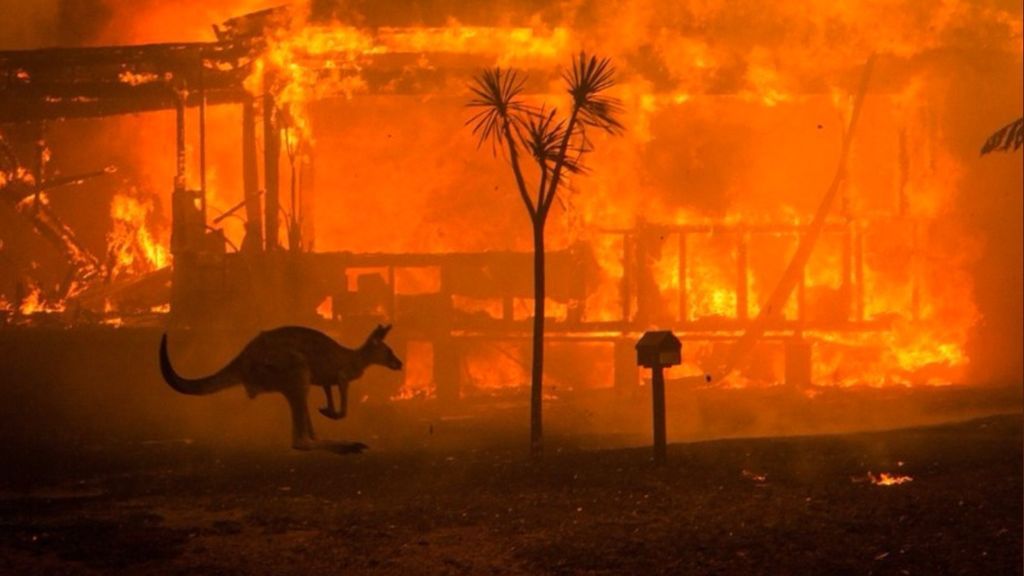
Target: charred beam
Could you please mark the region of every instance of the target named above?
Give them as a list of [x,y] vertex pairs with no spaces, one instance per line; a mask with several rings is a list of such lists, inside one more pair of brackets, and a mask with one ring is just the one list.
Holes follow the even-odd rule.
[[263,97],[264,162],[265,191],[266,195],[265,200],[266,209],[265,216],[265,247],[268,251],[276,249],[278,244],[280,200],[279,191],[279,166],[281,138],[277,118],[278,113],[273,95],[268,92]]
[[258,152],[256,140],[255,109],[255,103],[249,98],[243,102],[242,132],[242,150],[244,201],[246,212],[246,236],[242,246],[247,250],[254,249],[262,249],[263,245],[262,220],[262,211],[258,181]]

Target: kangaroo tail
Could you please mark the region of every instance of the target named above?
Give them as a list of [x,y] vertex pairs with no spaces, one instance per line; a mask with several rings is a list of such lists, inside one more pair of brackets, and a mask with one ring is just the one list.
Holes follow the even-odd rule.
[[160,367],[164,379],[173,389],[180,393],[190,395],[207,395],[231,387],[240,383],[231,373],[231,363],[217,372],[204,378],[192,379],[185,378],[176,373],[172,366],[168,353],[167,340],[168,335],[164,334],[161,341],[160,350]]

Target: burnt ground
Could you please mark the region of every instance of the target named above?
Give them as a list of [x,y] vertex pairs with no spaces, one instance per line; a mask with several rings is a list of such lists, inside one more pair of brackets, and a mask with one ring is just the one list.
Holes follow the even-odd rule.
[[[185,441],[50,445],[44,449],[6,446],[0,497],[0,572],[7,574],[291,574],[1021,574],[1022,559],[1022,420],[1018,413],[934,426],[855,434],[721,440],[670,445],[668,466],[657,469],[646,448],[583,449],[569,437],[551,439],[543,461],[531,464],[518,445],[496,442],[479,448],[410,450],[381,449],[354,456],[217,446]],[[894,487],[870,483],[869,472],[907,474],[914,480]]]

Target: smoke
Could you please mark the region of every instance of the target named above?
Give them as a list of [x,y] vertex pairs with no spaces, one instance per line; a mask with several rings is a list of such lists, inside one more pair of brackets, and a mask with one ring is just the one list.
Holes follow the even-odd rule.
[[25,2],[18,0],[0,0],[0,11],[4,16],[0,21],[0,50],[6,50],[29,49],[50,46],[55,44],[59,0],[41,0],[33,2]]

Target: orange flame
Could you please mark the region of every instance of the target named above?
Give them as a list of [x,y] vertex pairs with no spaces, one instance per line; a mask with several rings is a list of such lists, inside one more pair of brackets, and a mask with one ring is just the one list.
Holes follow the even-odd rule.
[[882,486],[890,486],[903,484],[913,481],[912,477],[905,475],[892,474],[884,472],[876,475],[868,471],[868,476],[872,484]]
[[108,250],[112,257],[111,274],[115,277],[126,275],[136,275],[166,267],[169,263],[169,256],[167,248],[153,234],[148,223],[154,208],[152,199],[144,200],[132,195],[118,193],[112,198],[110,214],[112,221],[112,228],[108,236]]
[[[595,21],[574,13],[557,22],[515,14],[495,15],[496,26],[468,26],[451,19],[444,27],[361,27],[352,22],[310,22],[298,8],[291,22],[270,31],[245,87],[254,95],[272,90],[288,121],[288,148],[315,142],[318,249],[382,252],[530,249],[526,220],[503,164],[474,151],[475,139],[463,130],[466,74],[446,80],[439,92],[394,97],[386,85],[370,98],[367,69],[384,55],[417,55],[407,72],[500,65],[531,69],[531,100],[560,103],[565,97],[552,70],[581,48],[598,47],[620,67],[616,94],[623,100],[626,136],[613,140],[594,134],[589,174],[573,177],[547,228],[549,249],[588,242],[600,269],[584,302],[583,321],[616,321],[623,317],[623,279],[636,268],[624,261],[624,236],[601,231],[634,229],[645,216],[651,226],[797,224],[808,221],[834,170],[851,105],[849,74],[872,52],[882,56],[883,85],[869,94],[830,225],[853,229],[856,242],[847,249],[837,235],[824,235],[805,272],[805,315],[843,315],[837,302],[857,301],[847,290],[863,296],[848,316],[880,326],[870,331],[804,330],[802,336],[814,342],[813,382],[840,387],[959,383],[968,364],[967,343],[980,319],[970,271],[981,250],[971,232],[956,224],[957,198],[965,193],[963,161],[943,127],[953,62],[936,63],[947,50],[1001,50],[1020,62],[1022,25],[1015,11],[951,1],[924,13],[897,1],[870,5],[782,3],[765,8],[759,27],[735,29],[736,9],[720,2],[625,2]],[[732,236],[710,232],[688,235],[685,253],[671,236],[649,263],[661,320],[697,323],[739,319],[739,252]],[[746,315],[757,316],[795,248],[797,233],[750,235]],[[509,349],[464,370],[480,389],[525,385],[520,352]],[[207,30],[213,11],[224,18],[269,5],[261,2],[223,0],[200,12],[183,11],[182,31]],[[168,16],[165,8],[141,15],[126,38],[135,42],[161,40]],[[224,176],[216,191],[227,207],[241,198],[240,182],[225,175],[240,164],[237,152],[210,158]],[[685,371],[692,376],[712,369],[721,345],[687,342]],[[501,302],[455,298],[460,313],[502,317]],[[238,118],[210,109],[209,132],[237,130]],[[863,278],[843,276],[844,252],[854,250],[863,264]],[[150,154],[144,145],[140,161],[158,175],[173,173]],[[782,381],[781,373],[756,378],[738,375],[726,385]],[[777,316],[794,322],[801,311],[795,294]],[[793,22],[801,34],[779,36],[769,22]],[[327,96],[345,97],[314,111],[311,103]],[[530,315],[528,303],[516,301],[515,319]],[[562,302],[551,302],[552,315],[565,319]],[[836,29],[849,41],[833,41]]]

